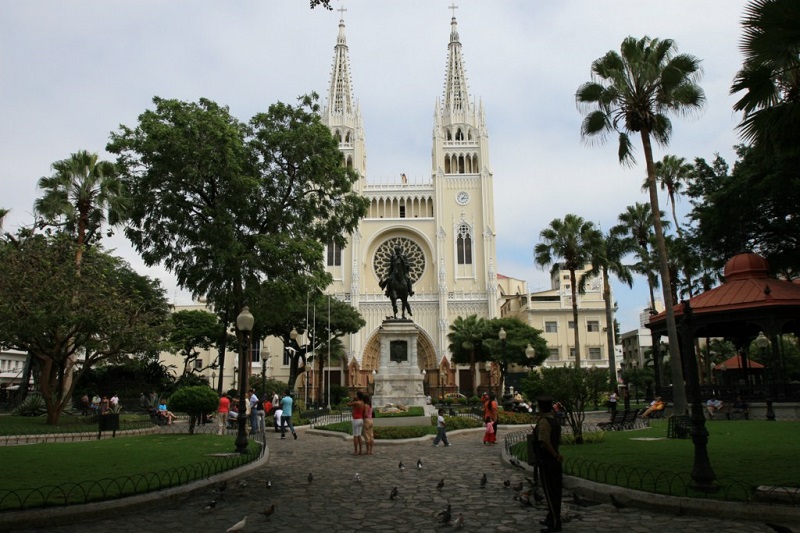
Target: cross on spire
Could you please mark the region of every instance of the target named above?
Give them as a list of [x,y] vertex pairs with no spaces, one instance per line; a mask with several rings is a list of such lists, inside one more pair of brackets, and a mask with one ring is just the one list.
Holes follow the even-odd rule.
[[341,7],[336,11],[340,12],[340,19],[343,19],[343,15],[347,10],[346,8],[342,7]]
[[455,17],[455,10],[458,9],[458,6],[453,3],[447,8],[450,9],[454,12],[453,13],[452,15],[454,19]]

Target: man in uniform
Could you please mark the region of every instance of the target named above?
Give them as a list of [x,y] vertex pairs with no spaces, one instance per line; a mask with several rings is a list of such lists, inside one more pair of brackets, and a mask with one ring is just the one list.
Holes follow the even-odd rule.
[[538,415],[534,430],[534,450],[539,464],[542,483],[548,507],[547,517],[539,523],[546,526],[541,532],[561,532],[562,466],[563,458],[558,451],[561,431],[561,426],[553,413],[553,398],[549,396],[540,396],[536,398]]

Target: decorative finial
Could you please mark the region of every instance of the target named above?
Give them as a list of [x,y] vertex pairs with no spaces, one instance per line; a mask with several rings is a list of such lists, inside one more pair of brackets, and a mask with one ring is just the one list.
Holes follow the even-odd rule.
[[458,6],[453,3],[452,5],[447,8],[450,9],[453,11],[452,17],[455,18],[455,10],[458,9]]
[[340,19],[343,20],[343,15],[347,10],[346,8],[342,7],[336,10],[340,13]]

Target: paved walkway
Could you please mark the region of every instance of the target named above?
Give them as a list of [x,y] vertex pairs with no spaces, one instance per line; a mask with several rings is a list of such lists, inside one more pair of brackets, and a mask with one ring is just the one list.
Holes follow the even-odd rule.
[[[451,435],[452,447],[433,447],[430,440],[396,443],[376,442],[375,456],[352,456],[352,443],[336,436],[324,436],[317,431],[300,429],[298,439],[279,440],[273,432],[268,433],[269,459],[266,464],[229,481],[223,496],[217,491],[218,484],[147,509],[120,513],[112,517],[93,520],[90,516],[76,524],[18,531],[96,533],[123,532],[223,532],[247,515],[247,524],[242,531],[315,532],[434,532],[455,529],[438,525],[436,515],[450,503],[454,517],[464,515],[463,531],[480,533],[538,531],[546,510],[541,506],[524,507],[514,499],[515,492],[503,486],[503,480],[510,480],[512,485],[523,481],[525,472],[502,462],[501,445],[486,447],[481,444],[482,432],[468,431]],[[639,532],[772,532],[764,523],[727,520],[720,516],[701,518],[628,508],[617,511],[608,503],[586,507],[574,506],[570,492],[565,492],[563,510],[570,520],[564,524],[564,531],[608,533],[612,531]],[[267,519],[259,512],[275,504],[274,514]],[[484,489],[480,485],[480,479],[485,472],[489,481]],[[397,487],[398,496],[394,501],[389,498],[392,487]],[[212,499],[217,501],[212,510],[204,509]],[[435,487],[442,478],[446,481],[441,491]],[[422,461],[422,470],[416,468],[417,459]],[[397,465],[402,461],[406,468],[401,471]],[[311,472],[313,481],[306,480]]]

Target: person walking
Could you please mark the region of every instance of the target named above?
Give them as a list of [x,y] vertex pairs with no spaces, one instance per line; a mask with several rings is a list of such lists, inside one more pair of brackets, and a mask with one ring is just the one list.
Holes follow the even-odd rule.
[[290,394],[290,390],[286,389],[283,394],[283,396],[280,401],[282,411],[281,418],[281,434],[280,439],[285,439],[285,429],[288,424],[288,426],[295,440],[298,438],[294,427],[292,423],[292,418],[293,400]]
[[536,399],[539,416],[536,421],[533,433],[534,445],[534,453],[539,464],[542,483],[548,507],[547,517],[540,524],[546,526],[541,533],[561,532],[562,468],[563,457],[559,452],[559,446],[561,430],[560,423],[553,414],[553,398],[549,396],[541,396]]
[[494,426],[493,422],[490,417],[487,416],[484,421],[485,423],[485,431],[483,439],[483,445],[489,445],[496,444],[496,435],[494,430]]
[[259,408],[264,408],[260,404],[259,399],[255,393],[254,389],[250,389],[248,392],[248,397],[250,412],[249,410],[250,416],[251,433],[256,433],[260,431],[261,427],[259,423],[259,416],[258,412]]
[[363,451],[363,442],[362,437],[365,406],[363,399],[363,393],[359,390],[356,394],[356,398],[347,404],[352,408],[352,417],[351,421],[352,427],[352,433],[354,450],[353,455],[362,455]]
[[363,434],[365,445],[367,455],[373,455],[374,435],[374,412],[371,398],[368,394],[364,394],[363,399],[365,406],[364,419]]
[[[490,419],[493,426],[492,436],[492,440],[488,442],[489,444],[496,444],[497,431],[498,427],[498,407],[495,395],[493,392],[483,393],[482,399],[484,410],[484,420]],[[488,441],[484,437],[484,444]]]
[[218,435],[223,435],[227,428],[229,415],[230,411],[230,400],[226,394],[222,394],[220,398],[217,411],[218,419]]
[[438,410],[437,423],[437,435],[433,442],[433,447],[438,447],[440,441],[443,442],[446,447],[449,447],[450,445],[446,432],[446,422],[444,416],[445,411],[442,407]]

